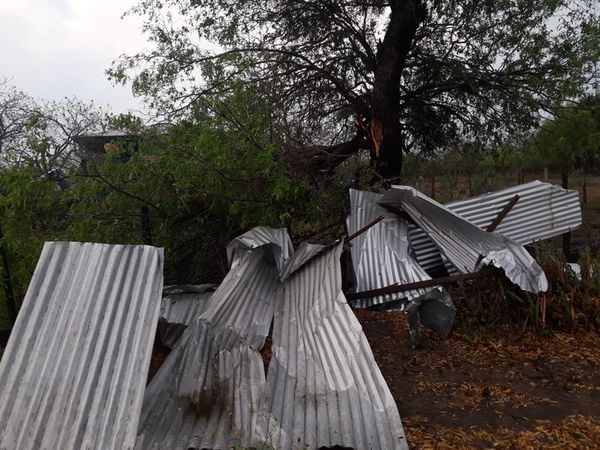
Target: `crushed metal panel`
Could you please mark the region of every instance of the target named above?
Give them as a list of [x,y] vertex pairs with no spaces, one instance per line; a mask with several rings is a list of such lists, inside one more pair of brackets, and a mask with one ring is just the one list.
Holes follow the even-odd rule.
[[172,348],[181,336],[186,327],[206,309],[209,300],[215,289],[216,285],[212,284],[205,284],[203,285],[194,285],[168,286],[164,288],[159,318],[158,329],[158,335],[162,343],[167,347]]
[[480,267],[490,264],[503,269],[508,278],[522,289],[532,292],[542,292],[547,290],[548,284],[544,272],[532,256],[518,243],[498,233],[491,233],[483,230],[439,203],[427,197],[415,189],[407,186],[392,186],[391,190],[384,195],[383,203],[395,205],[405,211],[411,218],[436,244],[441,251],[460,272],[467,273],[477,271]]
[[318,244],[314,244],[303,242],[287,263],[280,277],[283,282],[286,279],[305,264],[327,248],[326,246]]
[[[484,230],[497,216],[504,207],[516,194],[520,199],[498,226],[495,231],[523,245],[550,238],[578,228],[582,223],[582,211],[577,191],[567,190],[562,187],[539,181],[534,181],[522,184],[468,199],[456,201],[445,204],[447,208]],[[409,234],[410,243],[418,263],[429,273],[442,269],[444,265],[440,257],[439,249],[420,228],[411,226]]]
[[[409,253],[410,249],[408,234],[409,226],[406,222],[394,217],[387,217],[352,240],[351,255],[356,277],[356,291],[361,292],[386,287],[394,283],[405,284],[432,279],[413,259]],[[350,201],[351,209],[347,221],[348,233],[353,234],[380,216],[389,216],[389,213],[378,205],[384,195],[350,189]],[[363,308],[401,299],[414,300],[434,290],[429,288],[379,296],[374,298],[369,298],[356,300],[352,305]],[[442,292],[438,287],[437,291]]]
[[[356,279],[356,292],[362,292],[386,287],[395,283],[406,284],[421,281],[430,280],[431,276],[410,256],[410,227],[417,228],[394,216],[384,219],[353,239],[351,253]],[[368,298],[357,299],[352,303],[354,307],[365,308],[380,305],[387,310],[397,310],[409,313],[408,321],[411,340],[415,345],[421,340],[419,327],[422,322],[444,337],[449,334],[456,315],[456,310],[448,293],[442,287],[427,288]],[[389,212],[379,206],[384,195],[350,189],[351,210],[347,220],[348,234],[356,233],[379,216],[389,216]]]
[[379,369],[360,325],[346,301],[341,289],[340,255],[344,244],[340,244],[316,256],[291,275],[284,283],[283,296],[275,314],[273,334],[273,353],[268,372],[265,396],[261,406],[260,433],[268,448],[289,449],[313,449],[337,445],[359,449],[405,449],[407,445],[397,406]]
[[129,246],[63,242],[49,242],[45,244],[0,365],[0,449],[52,448],[57,449],[124,449],[133,448],[159,311],[163,279],[162,274],[163,256],[162,249],[146,246]]
[[258,226],[236,238],[228,245],[227,250],[228,261],[231,269],[242,258],[249,252],[256,248],[263,246],[267,246],[271,247],[271,251],[265,253],[265,257],[274,259],[278,272],[282,273],[287,260],[294,252],[293,245],[286,229],[282,228],[272,228],[264,226]]
[[264,366],[259,350],[264,344],[280,294],[279,267],[283,268],[291,250],[291,241],[281,231],[260,227],[233,241],[230,248],[232,268],[211,298],[207,309],[184,332],[181,339],[167,358],[146,390],[136,449],[209,448],[222,449],[237,446],[256,447],[256,426],[258,405],[265,381]]

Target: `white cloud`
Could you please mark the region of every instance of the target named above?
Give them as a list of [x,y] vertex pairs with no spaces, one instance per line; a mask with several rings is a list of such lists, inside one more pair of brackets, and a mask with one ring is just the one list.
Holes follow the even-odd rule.
[[141,21],[135,17],[119,18],[136,0],[0,0],[0,78],[7,77],[19,88],[37,97],[57,99],[67,96],[75,96],[85,100],[92,100],[101,105],[110,104],[116,112],[140,107],[140,103],[131,96],[129,88],[113,87],[104,74],[110,63],[122,53],[131,53],[143,49],[145,41],[141,33]]

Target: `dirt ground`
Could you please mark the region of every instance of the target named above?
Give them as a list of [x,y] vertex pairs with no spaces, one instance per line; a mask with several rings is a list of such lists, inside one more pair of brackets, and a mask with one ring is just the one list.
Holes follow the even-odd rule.
[[509,328],[490,328],[475,330],[455,329],[446,341],[427,332],[420,348],[414,350],[410,348],[404,316],[400,313],[391,313],[360,310],[356,312],[371,345],[375,357],[397,403],[411,449],[499,448],[506,449],[545,448],[566,449],[600,448],[600,335],[592,330],[574,335],[557,333],[547,338]]
[[[560,333],[544,337],[512,327],[468,329],[455,328],[448,339],[442,339],[423,328],[423,340],[418,349],[411,348],[404,313],[355,310],[370,344],[376,360],[398,406],[409,445],[413,449],[600,449],[600,334],[592,330],[572,334]],[[156,373],[169,352],[165,347],[155,344],[150,370],[149,379]],[[270,357],[270,344],[262,351],[266,370]]]

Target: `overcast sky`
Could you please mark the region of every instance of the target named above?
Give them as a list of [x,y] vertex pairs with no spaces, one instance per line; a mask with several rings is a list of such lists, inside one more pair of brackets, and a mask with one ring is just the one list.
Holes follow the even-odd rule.
[[130,53],[141,50],[146,45],[140,31],[141,21],[135,17],[119,18],[136,0],[0,0],[0,80],[7,77],[13,85],[35,97],[53,99],[74,96],[87,101],[92,100],[100,106],[110,105],[114,113],[124,112],[131,108],[139,110],[141,103],[132,97],[130,87],[116,87],[111,84],[104,73],[112,61],[122,53]]

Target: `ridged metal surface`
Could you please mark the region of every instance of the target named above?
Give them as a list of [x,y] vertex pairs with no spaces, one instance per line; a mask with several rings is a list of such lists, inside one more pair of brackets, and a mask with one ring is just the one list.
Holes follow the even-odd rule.
[[403,186],[393,186],[384,196],[383,202],[397,206],[406,212],[411,218],[433,241],[459,272],[466,273],[477,271],[481,266],[490,264],[503,269],[507,277],[522,289],[532,292],[546,291],[548,286],[544,272],[522,245],[498,233],[488,233],[457,214],[411,187]]
[[[379,370],[360,326],[342,294],[339,261],[342,243],[334,247],[303,245],[295,255],[287,234],[261,227],[233,241],[230,248],[232,269],[211,298],[207,309],[188,328],[146,390],[136,449],[196,448],[227,449],[237,445],[245,448],[316,449],[323,445],[347,445],[357,449],[387,449],[406,448],[406,442],[396,405]],[[274,316],[273,355],[266,385],[263,361],[258,351],[263,345]]]
[[[413,259],[409,253],[408,223],[395,217],[387,217],[352,240],[351,245],[351,253],[356,279],[356,291],[360,292],[385,287],[394,283],[403,284],[432,279]],[[351,210],[347,220],[347,226],[349,235],[355,233],[380,216],[389,216],[389,213],[378,205],[384,195],[351,189],[349,190]],[[413,300],[430,292],[433,288],[429,288],[357,300],[353,302],[354,306],[363,308],[390,302],[394,300],[402,299]]]
[[164,288],[159,318],[158,329],[158,335],[163,345],[172,348],[181,336],[186,327],[207,308],[208,302],[214,291],[216,286],[212,284],[198,285],[168,286]]
[[[490,225],[507,203],[516,195],[520,197],[518,201],[499,225],[495,231],[506,236],[523,245],[563,234],[580,227],[583,220],[578,191],[567,190],[555,185],[539,181],[533,181],[476,197],[444,204],[446,207],[483,229]],[[438,249],[423,231],[412,226],[409,234],[411,246],[420,265],[429,272],[443,267]]]
[[343,243],[316,256],[289,277],[284,283],[283,296],[275,314],[273,333],[273,352],[267,377],[266,397],[261,405],[260,428],[261,439],[267,443],[267,448],[286,449],[313,449],[337,445],[359,449],[403,449],[407,447],[402,425],[395,402],[377,365],[361,327],[346,301],[341,289],[340,255]]
[[[404,284],[432,279],[410,255],[409,225],[395,215],[384,219],[353,239],[351,249],[351,254],[356,280],[356,291],[359,292],[386,287],[395,283]],[[420,340],[420,324],[424,323],[443,336],[447,336],[452,328],[456,312],[452,299],[446,291],[440,287],[422,289],[393,294],[355,300],[352,304],[356,307],[365,308],[380,305],[383,309],[404,311],[409,314],[408,321],[411,340],[416,345]],[[351,210],[347,220],[348,234],[354,234],[380,216],[390,216],[389,212],[378,206],[384,195],[350,189],[349,193]]]
[[235,267],[236,263],[245,257],[247,253],[262,246],[270,246],[270,251],[265,253],[265,257],[270,258],[273,260],[280,274],[283,272],[285,264],[294,251],[292,242],[285,228],[280,228],[276,229],[263,226],[258,226],[236,238],[228,245],[227,250],[228,261],[231,268]]
[[133,448],[160,305],[162,286],[162,249],[145,246],[129,246],[59,242],[45,244],[0,365],[0,449],[126,449]]
[[279,268],[283,267],[292,250],[287,232],[262,227],[251,231],[233,241],[229,248],[231,270],[211,298],[207,308],[184,332],[181,339],[167,358],[146,390],[136,448],[143,449],[196,448],[225,449],[234,446],[256,447],[256,426],[259,402],[265,381],[263,362],[259,350],[264,344],[280,294]]
[[286,264],[284,269],[281,274],[280,279],[283,281],[293,274],[296,271],[309,261],[327,248],[326,246],[304,242],[292,256]]

